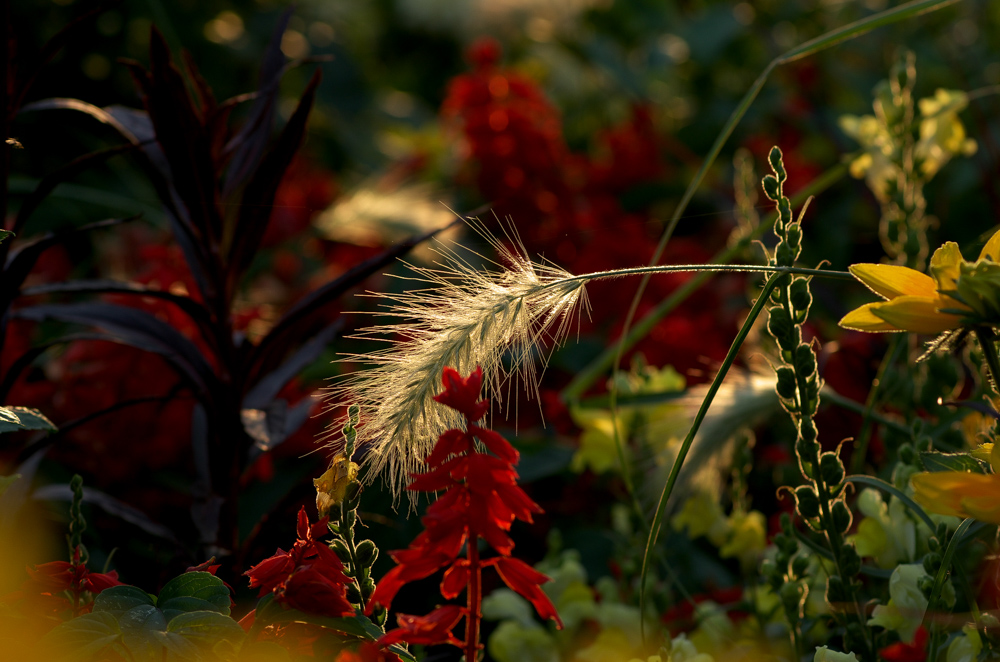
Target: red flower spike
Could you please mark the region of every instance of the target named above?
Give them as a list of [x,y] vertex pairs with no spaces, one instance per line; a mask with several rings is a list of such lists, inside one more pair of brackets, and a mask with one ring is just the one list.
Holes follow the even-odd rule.
[[397,643],[405,642],[415,644],[431,645],[445,643],[449,643],[460,647],[465,645],[451,632],[466,613],[466,609],[455,605],[447,605],[436,609],[424,617],[400,614],[397,618],[398,628],[390,631],[378,639],[378,645],[385,647]]
[[926,648],[928,640],[928,631],[921,625],[917,629],[914,635],[914,639],[912,643],[897,642],[880,650],[878,655],[888,662],[925,662],[927,658]]
[[445,388],[444,392],[434,397],[436,401],[454,409],[465,415],[470,422],[477,421],[485,415],[489,408],[489,400],[478,400],[482,385],[482,368],[478,367],[466,378],[462,378],[457,371],[449,367],[444,368],[442,381]]
[[[478,399],[482,383],[482,371],[478,367],[465,379],[447,367],[443,375],[445,391],[434,399],[464,414],[466,431],[456,429],[442,432],[433,451],[425,460],[430,470],[412,476],[407,489],[414,491],[444,491],[443,495],[430,505],[421,521],[425,530],[405,549],[390,554],[397,564],[378,584],[368,606],[369,615],[377,604],[388,607],[403,584],[426,577],[444,567],[448,567],[439,586],[444,599],[454,599],[465,591],[467,606],[447,605],[424,617],[399,615],[399,628],[389,632],[377,641],[382,647],[401,642],[429,645],[447,643],[464,648],[466,659],[475,659],[479,648],[482,592],[481,573],[483,568],[494,565],[508,586],[531,602],[542,618],[554,618],[561,629],[562,624],[553,605],[538,586],[549,579],[521,561],[510,558],[514,544],[507,534],[515,518],[531,522],[532,514],[542,510],[517,485],[517,474],[513,465],[519,458],[517,451],[499,434],[474,424],[488,411],[488,401]],[[481,560],[478,544],[480,537],[500,556]],[[465,642],[458,640],[451,631],[465,617]],[[479,439],[494,456],[477,452],[474,438]],[[467,558],[458,558],[464,544]]]

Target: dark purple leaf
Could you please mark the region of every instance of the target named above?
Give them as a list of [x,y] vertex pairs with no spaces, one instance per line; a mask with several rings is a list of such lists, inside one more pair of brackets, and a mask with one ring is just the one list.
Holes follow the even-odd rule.
[[215,340],[212,334],[213,320],[209,312],[202,304],[188,296],[174,294],[168,291],[146,287],[138,283],[102,279],[80,280],[48,284],[23,289],[20,294],[25,297],[52,294],[80,293],[95,294],[124,294],[156,298],[172,303],[189,316],[198,327],[204,339],[211,345]]
[[249,266],[258,248],[273,210],[274,198],[283,177],[303,139],[307,120],[315,98],[315,93],[321,77],[318,69],[309,82],[293,114],[287,123],[273,149],[268,153],[254,173],[243,195],[229,259],[228,288],[230,295],[234,292],[242,275]]
[[173,62],[167,45],[161,33],[153,28],[150,39],[150,67],[149,72],[133,69],[136,80],[144,94],[144,104],[155,129],[157,140],[169,164],[172,182],[189,215],[192,225],[213,247],[221,240],[221,217],[219,212],[217,184],[219,178],[210,154],[210,138],[200,121],[181,74]]
[[230,165],[223,188],[223,197],[227,198],[247,181],[255,170],[269,140],[278,96],[280,80],[284,70],[286,59],[281,50],[281,42],[294,8],[289,8],[279,19],[262,62],[259,88],[247,121],[240,130],[225,147],[225,154],[232,154]]
[[206,301],[214,301],[217,297],[214,279],[208,275],[212,272],[212,259],[198,229],[192,225],[189,214],[174,186],[169,165],[156,140],[154,127],[146,112],[119,106],[110,106],[104,110],[113,118],[142,141],[142,151],[139,159],[164,206],[176,239],[199,290]]
[[[168,527],[154,521],[146,514],[132,506],[115,498],[104,492],[90,487],[83,487],[83,498],[84,502],[96,505],[106,512],[123,520],[154,536],[167,540],[178,547],[182,547],[182,544]],[[69,485],[47,485],[37,489],[31,497],[36,500],[48,500],[71,501],[73,497],[73,492]]]
[[343,320],[339,320],[327,326],[319,333],[302,346],[288,359],[274,370],[259,380],[245,395],[243,399],[243,407],[248,408],[261,409],[266,407],[278,394],[284,386],[318,358],[337,334],[343,329]]
[[78,340],[107,340],[107,335],[99,333],[80,333],[63,336],[57,339],[30,348],[10,364],[0,383],[0,402],[8,401],[8,396],[10,391],[23,371],[29,367],[39,356],[52,347]]
[[216,391],[217,379],[212,369],[194,344],[173,327],[145,311],[111,304],[91,302],[71,304],[46,304],[22,308],[11,313],[18,318],[40,321],[47,319],[92,326],[102,329],[109,334],[108,339],[161,355],[191,384],[200,398],[210,398]]
[[89,115],[101,122],[110,125],[132,144],[138,145],[145,140],[130,127],[127,123],[123,123],[114,113],[110,112],[111,108],[105,109],[77,99],[67,98],[51,98],[29,103],[22,107],[19,112],[23,113],[41,110],[49,110],[62,109],[75,110]]
[[382,268],[400,258],[417,245],[433,237],[438,233],[451,227],[463,219],[459,218],[445,226],[406,240],[356,265],[340,276],[307,294],[299,300],[281,317],[270,331],[251,352],[247,362],[251,365],[267,365],[271,360],[271,353],[284,353],[288,344],[296,342],[294,336],[290,339],[286,337],[322,307],[335,300]]

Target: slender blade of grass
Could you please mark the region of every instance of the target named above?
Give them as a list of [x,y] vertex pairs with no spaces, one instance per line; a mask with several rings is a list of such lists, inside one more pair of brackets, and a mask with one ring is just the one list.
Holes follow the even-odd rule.
[[[656,541],[669,499],[678,477],[685,458],[716,394],[757,318],[766,305],[772,292],[785,273],[779,271],[769,277],[743,325],[733,342],[695,417],[692,426],[682,444],[661,494],[651,525],[644,554],[640,582],[640,613],[645,613],[646,595],[646,579]],[[644,623],[641,623],[643,640],[645,640]]]

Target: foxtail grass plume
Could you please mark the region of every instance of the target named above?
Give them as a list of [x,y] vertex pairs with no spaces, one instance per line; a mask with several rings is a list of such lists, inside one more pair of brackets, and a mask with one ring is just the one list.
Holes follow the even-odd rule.
[[[430,268],[406,264],[412,274],[405,278],[427,286],[399,293],[368,293],[384,301],[385,314],[403,318],[402,322],[362,329],[355,338],[389,345],[364,354],[348,354],[341,360],[369,365],[332,388],[329,397],[334,406],[359,405],[363,414],[357,440],[359,450],[364,449],[369,479],[382,474],[397,498],[408,475],[419,469],[442,431],[462,425],[461,417],[432,399],[440,389],[441,375],[446,366],[468,375],[478,364],[483,368],[489,398],[500,400],[501,390],[520,380],[530,395],[537,396],[538,376],[535,366],[537,350],[546,340],[558,346],[570,331],[574,317],[589,311],[583,280],[549,263],[532,261],[513,229],[504,230],[514,249],[490,234],[478,219],[468,219],[471,226],[488,241],[499,256],[498,271],[487,271],[472,265],[455,250],[442,244],[436,250],[443,260]],[[341,441],[331,435],[330,444],[336,450]],[[542,368],[548,359],[541,357]]]

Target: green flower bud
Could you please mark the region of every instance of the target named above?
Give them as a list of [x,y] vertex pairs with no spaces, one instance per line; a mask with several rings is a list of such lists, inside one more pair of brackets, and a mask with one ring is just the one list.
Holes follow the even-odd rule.
[[797,577],[801,577],[805,575],[808,569],[809,562],[809,558],[805,556],[796,556],[792,562],[792,572]]
[[802,581],[792,581],[783,584],[779,591],[779,595],[786,612],[799,615],[801,618],[801,611],[804,600],[807,594],[807,588]]
[[805,278],[798,278],[792,282],[789,291],[789,297],[796,314],[796,322],[800,323],[804,322],[808,314],[812,301],[812,296],[809,287],[809,281]]
[[933,552],[924,556],[923,561],[923,568],[928,575],[934,576],[940,567],[942,560],[942,558],[940,554]]
[[845,475],[845,469],[839,457],[835,453],[827,452],[821,455],[819,464],[820,468],[820,475],[827,485],[833,487],[839,486],[844,479]]
[[817,493],[811,485],[804,485],[795,489],[796,507],[800,515],[806,519],[811,519],[819,516],[820,512],[820,505]]
[[852,514],[846,503],[842,499],[832,503],[831,508],[831,515],[833,519],[833,523],[837,530],[842,533],[846,533],[850,528],[852,521]]
[[335,553],[342,563],[351,563],[351,554],[346,544],[340,540],[335,540],[330,543],[330,547]]
[[782,157],[782,153],[779,147],[773,146],[769,153],[768,158],[769,163],[772,169],[775,173],[779,182],[785,182],[787,175],[783,165]]
[[356,549],[357,564],[363,568],[370,568],[378,557],[378,549],[373,541],[366,539],[357,544]]
[[781,399],[790,400],[794,398],[796,394],[796,380],[794,370],[788,367],[784,366],[776,370],[777,383],[776,386],[776,391]]
[[765,175],[762,180],[762,186],[766,196],[772,201],[777,200],[780,196],[780,189],[778,180],[772,175]]
[[826,598],[830,603],[835,605],[846,602],[850,599],[846,588],[841,578],[835,574],[828,577],[827,585]]
[[816,360],[815,355],[811,347],[805,344],[800,344],[794,351],[794,363],[797,373],[803,375],[812,375],[816,369]]

